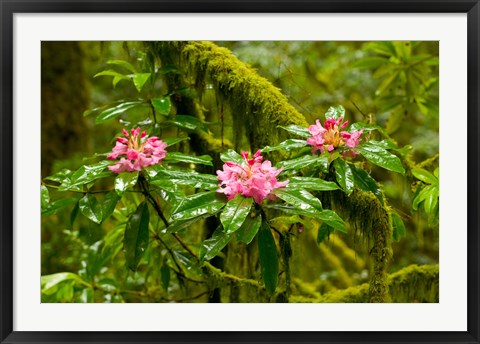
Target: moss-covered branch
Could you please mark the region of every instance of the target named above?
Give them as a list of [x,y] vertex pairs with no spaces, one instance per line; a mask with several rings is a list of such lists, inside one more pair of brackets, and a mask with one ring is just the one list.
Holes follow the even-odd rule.
[[[411,265],[388,276],[386,280],[387,287],[391,296],[391,302],[398,303],[425,302],[439,302],[439,265]],[[293,302],[342,303],[364,303],[369,302],[370,298],[369,284],[362,284],[362,285],[327,293],[323,295],[315,297],[317,295],[311,291],[308,296],[300,296],[292,295],[289,301]]]
[[230,50],[218,46],[213,43],[204,41],[198,42],[163,42],[157,45],[157,51],[167,51],[172,54],[175,61],[188,68],[195,77],[197,88],[204,87],[206,77],[213,83],[217,92],[231,107],[233,114],[234,127],[245,126],[248,139],[253,150],[269,145],[274,145],[287,138],[287,134],[276,126],[295,124],[304,126],[308,125],[303,116],[289,103],[287,98],[278,88],[274,86],[266,79],[258,75],[254,69],[237,59]]

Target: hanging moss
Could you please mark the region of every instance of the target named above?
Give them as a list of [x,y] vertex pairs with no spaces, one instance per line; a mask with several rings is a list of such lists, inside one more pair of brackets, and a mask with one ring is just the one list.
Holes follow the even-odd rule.
[[327,194],[333,207],[339,210],[346,219],[352,224],[356,231],[360,231],[366,239],[366,243],[370,254],[373,260],[372,265],[369,292],[369,302],[389,302],[388,290],[386,282],[388,264],[392,255],[391,241],[392,229],[388,207],[381,204],[379,200],[372,193],[356,190],[349,196],[341,192],[334,192]]
[[[439,265],[423,265],[421,266],[414,264],[388,276],[386,281],[391,297],[390,302],[397,303],[411,303],[416,302],[427,303],[435,303],[439,302]],[[297,296],[291,296],[290,302],[300,302],[341,303],[366,303],[370,301],[370,297],[369,284],[362,284],[362,285],[332,292],[319,296],[312,292]]]

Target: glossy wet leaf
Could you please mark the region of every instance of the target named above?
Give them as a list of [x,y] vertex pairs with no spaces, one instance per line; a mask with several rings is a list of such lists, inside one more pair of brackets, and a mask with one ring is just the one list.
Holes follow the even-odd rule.
[[70,178],[73,173],[72,171],[67,169],[64,169],[52,175],[48,176],[43,179],[53,181],[60,183],[66,183],[70,181]]
[[269,294],[273,294],[275,292],[278,281],[279,264],[277,251],[275,241],[270,228],[266,221],[262,221],[258,235],[258,241],[259,259],[261,270],[261,275],[266,289]]
[[354,177],[351,169],[349,165],[341,158],[337,158],[333,164],[334,164],[336,179],[338,183],[347,195],[351,194],[354,188]]
[[356,151],[357,150],[368,160],[372,163],[376,165],[384,168],[391,171],[400,173],[405,175],[405,170],[400,159],[395,155],[382,148],[367,143],[356,147]]
[[262,216],[259,214],[253,218],[249,215],[245,220],[242,225],[238,230],[236,233],[237,233],[237,239],[245,243],[245,244],[249,244],[254,238],[258,232],[262,222]]
[[212,237],[203,241],[200,247],[199,254],[201,260],[209,260],[213,258],[218,255],[221,251],[230,241],[232,237],[232,233],[228,234],[221,230],[217,228]]
[[275,146],[268,146],[264,147],[261,151],[264,152],[268,152],[280,150],[289,151],[300,148],[305,147],[307,144],[305,140],[295,139],[288,139]]
[[313,212],[317,211],[319,212],[323,209],[320,200],[307,191],[303,190],[298,190],[283,188],[274,191],[274,194],[278,197],[283,200],[288,204],[298,209]]
[[329,107],[329,108],[325,114],[325,118],[327,119],[332,118],[337,121],[340,117],[345,118],[345,108],[341,105],[340,105],[335,107],[333,106]]
[[370,132],[376,130],[378,130],[382,132],[383,130],[380,126],[363,122],[355,122],[350,125],[349,130],[351,132],[355,132],[359,131],[363,129],[365,133],[366,132]]
[[200,164],[204,165],[213,166],[211,156],[207,155],[196,156],[184,154],[179,152],[167,152],[166,156],[164,160],[167,162],[172,163],[179,162],[196,164]]
[[333,182],[323,180],[319,178],[305,177],[288,177],[289,183],[286,189],[301,189],[308,190],[325,191],[338,190],[339,188],[337,184]]
[[113,119],[117,117],[126,112],[126,111],[138,106],[139,106],[147,104],[143,101],[128,101],[130,102],[125,102],[110,108],[102,112],[96,117],[95,122],[96,124],[100,124]]
[[186,185],[191,186],[195,188],[214,189],[218,189],[218,179],[215,175],[202,174],[191,172],[175,170],[160,169],[156,171],[155,176],[151,178],[150,182],[154,185],[157,185],[157,180],[161,180],[158,184],[159,188],[164,182],[162,181],[167,180],[173,183],[181,185]]
[[325,168],[328,164],[328,158],[323,156],[317,156],[309,154],[301,157],[289,160],[282,161],[278,163],[278,167],[283,167],[285,171],[292,170],[300,170],[307,167],[314,167],[321,166]]
[[212,215],[218,212],[225,204],[225,198],[221,195],[215,191],[205,192],[199,193],[186,197],[173,212],[171,216],[171,222],[175,221],[191,219],[200,216],[208,214],[208,215]]
[[46,186],[45,185],[41,185],[41,205],[42,209],[47,207],[49,203],[50,199],[49,198],[49,192]]
[[141,92],[145,84],[150,77],[151,74],[149,73],[138,73],[133,75],[133,82],[138,92]]
[[103,212],[101,204],[97,200],[94,194],[88,193],[84,197],[79,200],[79,208],[81,213],[86,217],[92,221],[99,224],[102,222],[103,216]]
[[389,215],[391,216],[392,226],[392,236],[393,240],[397,241],[406,234],[406,229],[403,221],[399,215],[395,212],[393,212]]
[[44,208],[42,206],[42,213],[41,211],[42,216],[46,216],[55,214],[60,210],[72,204],[77,202],[79,198],[65,198],[52,202],[49,204]]
[[120,196],[124,194],[126,190],[132,187],[137,184],[138,178],[138,171],[133,171],[135,172],[123,172],[117,175],[117,176],[114,183],[114,188],[118,195]]
[[103,221],[109,217],[114,211],[118,202],[121,198],[115,191],[113,191],[106,194],[104,199],[102,202],[102,221]]
[[155,98],[151,100],[152,105],[157,113],[161,115],[166,116],[170,113],[171,109],[171,102],[169,98],[170,97],[162,97],[158,98]]
[[148,246],[149,240],[149,232],[148,228],[149,220],[149,211],[147,202],[144,202],[139,205],[134,213],[129,218],[125,229],[124,240],[124,244],[125,256],[127,265],[132,271],[136,271],[139,264]]
[[240,228],[250,212],[252,206],[253,200],[251,197],[244,197],[239,194],[229,201],[228,201],[223,210],[220,216],[220,220],[223,226],[225,233],[229,234],[234,232]]
[[102,161],[95,164],[81,166],[78,170],[71,174],[69,178],[62,183],[59,188],[60,191],[71,190],[92,182],[99,179],[111,176],[112,172],[104,170],[112,163],[109,161]]
[[433,174],[426,170],[421,168],[413,168],[411,171],[414,176],[425,183],[429,184],[438,185],[438,178],[433,175]]
[[384,200],[382,192],[380,188],[374,179],[364,170],[358,167],[353,164],[349,164],[349,165],[354,177],[355,185],[358,189],[365,191],[369,191],[373,193],[379,200],[384,205]]
[[318,230],[317,237],[317,244],[319,244],[329,237],[329,236],[332,232],[333,234],[334,228],[326,223],[322,223],[322,224]]
[[285,130],[291,133],[304,138],[309,138],[313,135],[307,130],[307,128],[296,125],[290,125],[288,126],[277,126],[277,127]]
[[229,151],[220,154],[220,159],[224,162],[233,162],[239,164],[241,164],[245,162],[242,156],[233,150],[227,150]]

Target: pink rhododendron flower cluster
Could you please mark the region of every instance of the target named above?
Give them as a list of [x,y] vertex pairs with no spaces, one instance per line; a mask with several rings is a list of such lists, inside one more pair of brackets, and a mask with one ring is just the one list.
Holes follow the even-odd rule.
[[221,188],[216,191],[227,195],[229,200],[233,199],[237,194],[241,194],[246,197],[253,197],[254,201],[259,204],[266,198],[275,199],[275,196],[270,194],[274,189],[284,187],[288,185],[289,181],[278,182],[276,178],[283,168],[278,169],[272,166],[270,161],[266,160],[262,162],[263,158],[260,154],[260,150],[254,154],[253,158],[249,159],[249,153],[244,151],[241,153],[244,160],[242,164],[231,162],[226,162],[223,166],[223,171],[217,170],[216,172],[220,181],[219,186],[224,188]]
[[348,126],[348,120],[342,123],[343,119],[341,116],[339,119],[329,118],[324,122],[324,127],[317,118],[316,124],[310,126],[308,130],[313,136],[307,139],[307,144],[312,145],[312,153],[319,151],[322,153],[327,149],[330,153],[336,148],[345,146],[351,148],[356,147],[359,143],[359,139],[364,130],[363,128],[359,131],[355,132],[339,131],[347,126]]
[[167,144],[156,137],[147,137],[146,131],[143,131],[140,135],[140,128],[132,129],[130,135],[124,128],[122,132],[125,137],[118,137],[115,147],[113,149],[111,154],[106,157],[109,159],[115,159],[120,156],[122,156],[116,164],[108,167],[111,171],[115,173],[139,171],[144,167],[157,164],[166,156],[166,150]]

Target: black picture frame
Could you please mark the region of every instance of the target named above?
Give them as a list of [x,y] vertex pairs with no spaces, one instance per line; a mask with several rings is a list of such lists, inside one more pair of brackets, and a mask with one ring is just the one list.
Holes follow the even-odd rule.
[[[64,0],[0,0],[2,36],[0,42],[1,57],[0,94],[1,111],[0,122],[1,133],[0,216],[1,220],[0,237],[0,343],[214,343],[219,342],[248,343],[365,343],[373,342],[392,343],[480,343],[479,334],[479,260],[479,185],[479,133],[479,82],[480,78],[479,65],[480,4],[478,0],[408,0],[400,1],[370,0],[364,1],[342,0],[199,0],[125,0],[121,1],[95,0],[72,1]],[[256,332],[23,332],[13,331],[13,234],[14,230],[13,205],[13,182],[15,175],[13,168],[13,43],[13,17],[15,13],[147,13],[175,13],[335,13],[467,13],[468,71],[468,210],[468,281],[468,298],[467,331],[463,332]]]

